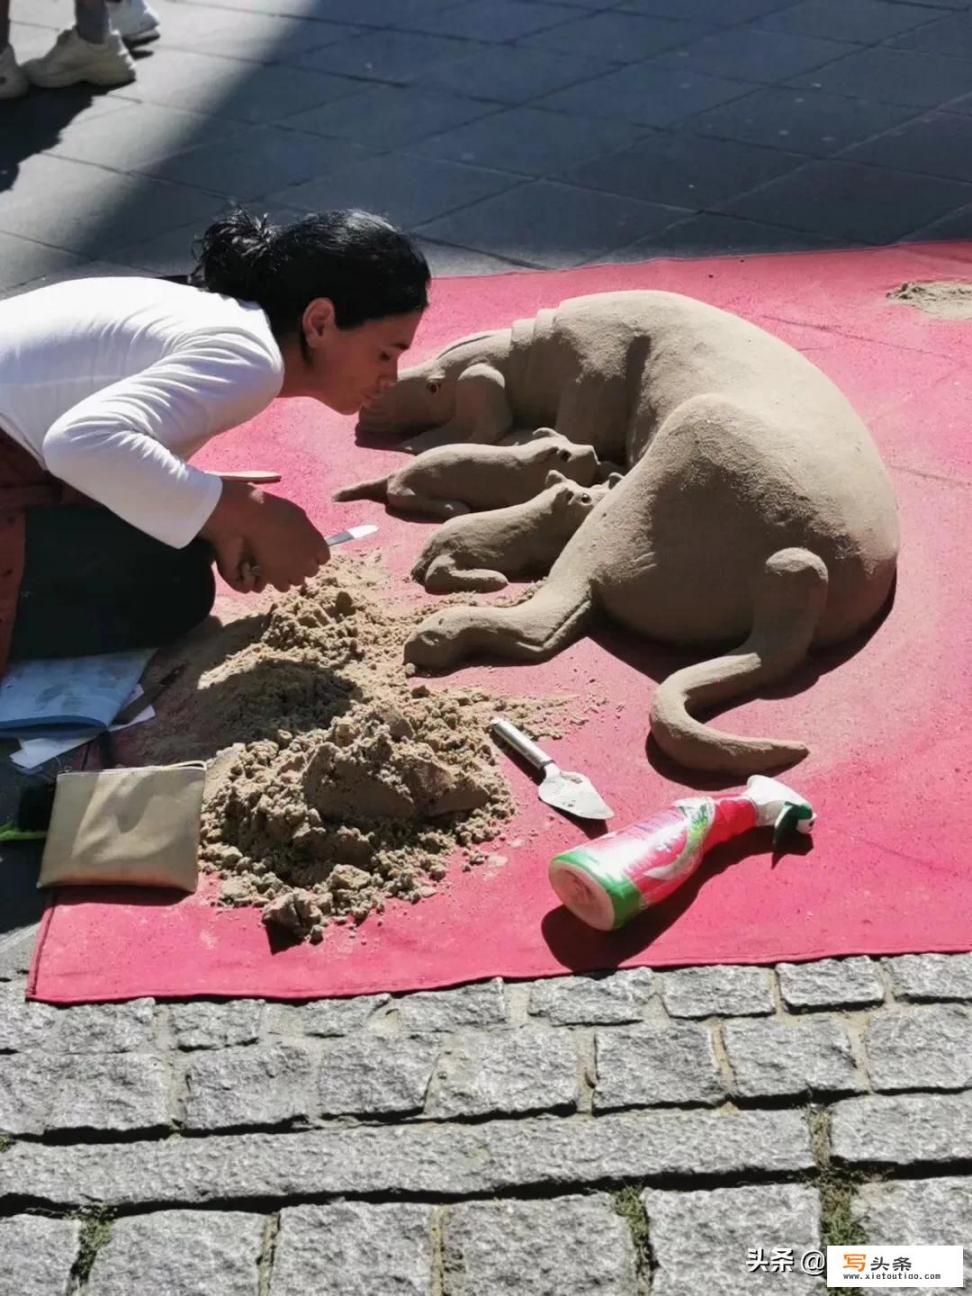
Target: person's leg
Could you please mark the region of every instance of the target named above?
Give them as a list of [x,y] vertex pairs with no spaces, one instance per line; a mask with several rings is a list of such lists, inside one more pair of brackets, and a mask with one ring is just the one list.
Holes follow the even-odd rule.
[[25,95],[30,87],[22,70],[17,64],[15,55],[10,43],[10,0],[0,0],[0,100],[11,100]]
[[108,37],[110,27],[108,9],[106,0],[75,0],[75,25],[78,35],[87,42],[100,45],[105,43]]
[[30,83],[43,88],[61,88],[81,83],[107,88],[128,84],[135,79],[136,68],[119,35],[111,30],[106,0],[75,0],[75,14],[76,26],[61,33],[53,47],[42,57],[30,60],[23,64],[22,71]]
[[27,510],[24,572],[11,645],[11,660],[76,656],[160,646],[179,638],[207,617],[215,598],[212,549],[199,539],[180,551],[155,540],[103,509],[73,506]]
[[159,16],[145,0],[108,0],[111,27],[130,48],[158,39],[159,34]]

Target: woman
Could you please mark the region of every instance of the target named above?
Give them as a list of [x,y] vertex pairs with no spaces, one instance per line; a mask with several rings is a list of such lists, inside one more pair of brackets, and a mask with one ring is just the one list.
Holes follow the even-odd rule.
[[9,659],[80,655],[154,646],[174,640],[207,616],[214,600],[213,558],[223,578],[237,591],[286,590],[314,574],[329,557],[323,537],[298,506],[249,482],[204,471],[185,462],[208,440],[258,413],[277,397],[308,396],[343,414],[353,414],[392,383],[427,303],[428,266],[408,237],[378,217],[357,210],[317,214],[280,229],[240,211],[210,226],[202,240],[197,287],[143,278],[75,280],[0,301],[0,672]]

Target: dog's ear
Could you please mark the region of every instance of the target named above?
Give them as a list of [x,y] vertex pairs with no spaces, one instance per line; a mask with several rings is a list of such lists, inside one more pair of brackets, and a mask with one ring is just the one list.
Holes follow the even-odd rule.
[[623,473],[619,472],[612,472],[607,476],[606,484],[609,490],[613,489],[615,486],[623,480]]
[[545,481],[545,488],[549,488],[555,485],[563,483],[568,480],[564,475],[556,470],[552,469],[547,474]]

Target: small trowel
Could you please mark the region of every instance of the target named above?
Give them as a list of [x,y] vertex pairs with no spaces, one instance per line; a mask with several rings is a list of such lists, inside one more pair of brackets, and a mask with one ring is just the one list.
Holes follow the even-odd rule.
[[579,773],[561,770],[551,757],[509,720],[497,718],[490,723],[490,730],[494,737],[501,740],[544,775],[538,790],[539,798],[551,807],[576,817],[601,821],[613,817],[614,812],[603,800],[587,777]]
[[378,528],[377,524],[365,524],[352,527],[326,537],[325,541],[330,548],[337,546],[352,540],[360,539],[377,532]]

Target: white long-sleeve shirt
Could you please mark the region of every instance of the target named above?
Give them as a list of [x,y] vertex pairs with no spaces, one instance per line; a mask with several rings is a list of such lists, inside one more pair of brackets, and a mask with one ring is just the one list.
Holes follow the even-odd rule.
[[174,547],[183,547],[200,531],[220,499],[221,479],[186,462],[208,439],[254,416],[278,395],[283,381],[283,359],[260,307],[165,281],[133,277],[78,280],[45,287],[0,301],[0,427],[36,457],[47,470],[150,535]]

